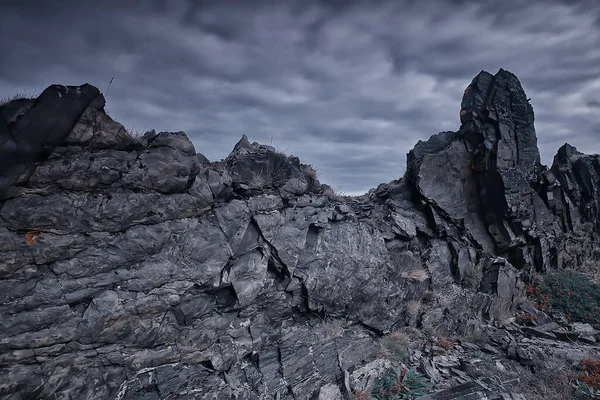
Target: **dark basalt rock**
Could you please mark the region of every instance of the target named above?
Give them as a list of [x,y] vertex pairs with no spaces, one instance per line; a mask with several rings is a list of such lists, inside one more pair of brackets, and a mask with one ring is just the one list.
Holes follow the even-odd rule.
[[98,89],[88,84],[80,86],[72,86],[52,85],[42,92],[36,100],[21,99],[0,107],[0,200],[11,187],[22,179],[26,179],[35,163],[44,159],[69,135],[82,114],[93,101],[104,104],[104,99]]
[[511,72],[500,70],[495,76],[482,71],[466,89],[462,102],[461,117],[462,127],[453,135],[447,132],[431,138],[429,147],[420,142],[413,153],[409,153],[407,170],[411,181],[415,183],[418,195],[422,200],[434,206],[438,211],[469,232],[476,243],[485,251],[506,257],[512,264],[521,268],[527,265],[534,266],[536,270],[544,270],[556,266],[556,260],[550,256],[557,251],[554,246],[556,236],[560,233],[553,215],[537,192],[538,173],[542,170],[534,127],[534,113],[518,80]]
[[[184,132],[149,132],[136,139],[104,112],[104,97],[94,87],[50,87],[38,99],[13,102],[0,109],[0,144],[7,157],[0,157],[0,280],[0,396],[7,399],[36,398],[198,398],[277,399],[342,398],[358,388],[367,388],[391,363],[382,359],[380,337],[403,327],[422,328],[440,335],[474,335],[510,319],[524,299],[524,280],[533,271],[578,264],[593,256],[598,231],[600,171],[597,156],[585,156],[565,144],[550,170],[540,165],[531,108],[516,76],[501,69],[495,76],[481,71],[464,93],[459,131],[440,133],[418,143],[408,154],[406,175],[358,197],[342,197],[316,179],[316,171],[271,147],[252,142],[244,135],[224,160],[211,162],[198,152]],[[508,328],[480,347],[462,348],[487,357],[509,356],[526,366],[544,365],[537,344],[516,340],[515,334],[552,338],[559,325],[524,302],[521,309],[540,318],[535,329]],[[475,391],[487,395],[505,393],[503,385],[476,384],[467,380],[476,368],[435,344],[411,359],[446,389],[451,382],[463,385],[432,398]],[[28,156],[17,160],[15,148]],[[581,333],[592,344],[593,333]],[[584,345],[560,342],[562,346]]]
[[600,155],[585,155],[569,144],[565,144],[557,151],[551,170],[559,183],[562,191],[556,200],[553,195],[548,201],[556,211],[561,210],[564,217],[563,228],[567,231],[573,230],[574,226],[584,223],[590,223],[594,225],[596,230],[600,230]]

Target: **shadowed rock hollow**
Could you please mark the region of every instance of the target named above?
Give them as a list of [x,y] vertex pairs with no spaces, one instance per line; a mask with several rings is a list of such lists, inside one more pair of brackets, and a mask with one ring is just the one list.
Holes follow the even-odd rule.
[[[566,144],[559,150],[550,169],[540,164],[533,110],[516,76],[502,69],[495,75],[482,71],[465,90],[460,111],[461,128],[455,132],[440,132],[408,152],[406,176],[356,197],[342,197],[318,181],[313,168],[244,136],[224,160],[211,162],[197,152],[184,132],[149,132],[136,139],[104,112],[105,99],[94,86],[51,86],[36,99],[13,102],[0,108],[0,392],[3,398],[126,399],[190,398],[285,399],[340,399],[357,389],[365,390],[376,359],[382,360],[381,337],[408,326],[440,335],[469,337],[496,329],[513,338],[492,342],[496,356],[538,366],[544,361],[514,339],[534,334],[505,324],[524,300],[524,284],[537,272],[596,262],[600,211],[600,164],[598,156],[587,156]],[[579,343],[568,349],[574,359],[598,353],[598,347]],[[435,382],[436,367],[431,355],[419,355],[422,370]],[[469,383],[461,374],[436,380],[440,389]],[[488,382],[487,388],[498,396],[506,389]],[[546,352],[562,348],[549,343]]]

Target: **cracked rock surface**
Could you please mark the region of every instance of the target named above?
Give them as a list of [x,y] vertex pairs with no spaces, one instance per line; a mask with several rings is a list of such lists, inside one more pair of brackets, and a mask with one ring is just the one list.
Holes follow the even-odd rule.
[[[390,362],[381,358],[380,338],[406,326],[445,335],[470,335],[514,316],[524,299],[525,282],[534,273],[596,260],[600,211],[600,165],[597,156],[585,156],[567,144],[560,149],[551,168],[540,165],[533,111],[516,76],[502,69],[495,75],[482,71],[468,87],[462,100],[461,127],[457,132],[442,132],[418,143],[408,154],[407,175],[358,197],[342,197],[316,179],[315,171],[297,159],[243,137],[224,160],[211,162],[196,150],[184,132],[149,132],[136,139],[104,112],[104,97],[90,86],[70,87],[70,93],[83,93],[80,110],[63,108],[53,87],[38,99],[1,108],[0,132],[2,150],[45,146],[46,150],[17,168],[0,163],[0,192],[0,396],[9,399],[42,398],[75,399],[340,399],[370,384],[367,379]],[[52,108],[68,116],[53,130],[56,141],[40,143],[38,136],[20,136],[20,120],[42,118]],[[469,392],[490,393],[491,382],[468,386],[469,374],[447,360],[441,375],[432,357],[414,362],[441,380],[439,389],[449,390],[442,378],[454,374]],[[528,354],[521,343],[510,341],[489,344],[488,353],[535,364],[537,353]],[[518,332],[540,340],[565,340],[557,324],[550,329],[529,326]],[[594,340],[594,333],[581,335]]]

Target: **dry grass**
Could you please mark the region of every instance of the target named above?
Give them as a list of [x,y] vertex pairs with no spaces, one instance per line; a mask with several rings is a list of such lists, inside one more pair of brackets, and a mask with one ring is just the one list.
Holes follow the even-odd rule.
[[[345,198],[345,193],[339,190],[336,191],[336,190],[328,186],[323,190],[323,194],[328,197],[331,200],[343,201]],[[341,185],[339,188],[341,189]]]
[[392,360],[403,360],[409,356],[408,350],[410,347],[410,337],[405,333],[401,331],[396,331],[385,336],[380,339],[381,351],[381,356],[387,359]]
[[572,389],[563,377],[556,371],[547,369],[541,370],[536,373],[532,373],[529,369],[523,367],[523,371],[513,377],[519,378],[518,391],[524,395],[529,400],[560,400],[573,398]]
[[445,350],[449,350],[453,348],[454,347],[454,343],[451,341],[443,337],[438,337],[436,341],[438,346],[439,346],[445,349]]
[[141,138],[146,132],[145,127],[141,130],[139,130],[134,127],[130,128],[132,129],[126,129],[127,133],[129,133],[129,135],[137,139]]
[[400,273],[400,276],[406,279],[418,282],[422,282],[430,278],[429,273],[427,269],[423,265],[416,263],[414,263]]
[[13,101],[20,100],[34,100],[39,96],[39,92],[38,94],[31,94],[24,91],[25,92],[15,94],[11,96],[4,97],[0,99],[0,107],[2,107]]
[[518,379],[518,382],[512,391],[523,394],[527,400],[560,400],[573,398],[573,391],[567,380],[572,375],[573,369],[565,360],[555,359],[551,359],[546,361],[546,367],[542,368],[536,368],[534,373],[528,366],[522,366],[515,362],[507,363],[503,363],[507,371],[502,371],[490,365],[486,372],[487,376],[496,376],[503,381]]
[[263,188],[270,185],[272,183],[269,176],[262,172],[260,173],[253,173],[251,179],[248,183],[250,187],[254,189],[258,189]]
[[301,167],[304,174],[314,180],[317,180],[320,175],[320,173],[310,165],[302,165]]
[[[275,154],[280,155],[286,157],[287,157],[286,153],[289,149],[289,145],[285,150],[280,150],[278,146],[276,146],[274,152]],[[271,137],[270,146],[273,147],[273,137]]]

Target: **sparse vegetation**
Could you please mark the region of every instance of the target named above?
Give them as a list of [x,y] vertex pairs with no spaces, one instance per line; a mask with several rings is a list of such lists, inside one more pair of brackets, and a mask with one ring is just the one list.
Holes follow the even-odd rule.
[[304,174],[314,180],[317,180],[320,174],[317,170],[310,165],[301,165],[301,169]]
[[477,289],[481,283],[482,275],[482,271],[473,265],[472,267],[467,268],[462,279],[462,286],[469,289]]
[[139,130],[134,127],[130,128],[132,129],[127,129],[127,131],[129,134],[131,136],[137,139],[141,138],[146,133],[145,129]]
[[562,270],[548,274],[545,277],[537,276],[533,282],[528,288],[527,293],[531,300],[535,301],[540,310],[551,312],[551,310],[556,310],[564,313],[571,322],[580,322],[600,325],[600,284],[589,277],[583,274],[570,270]]
[[385,336],[380,339],[381,349],[381,355],[388,359],[392,359],[399,360],[403,361],[408,358],[409,354],[408,350],[409,344],[409,337],[403,331],[397,331]]
[[3,107],[9,103],[13,101],[20,100],[32,100],[36,99],[39,95],[40,94],[30,94],[26,92],[21,92],[23,93],[18,93],[11,96],[4,97],[0,99],[0,107]]
[[338,187],[338,190],[336,190],[331,187],[327,185],[324,185],[325,189],[323,190],[323,194],[327,196],[330,200],[343,201],[345,197],[345,193],[341,190],[341,186]]
[[519,378],[518,391],[521,393],[529,400],[560,400],[567,399],[572,397],[572,389],[569,384],[568,377],[568,372],[565,368],[553,366],[549,368],[539,369],[534,373],[528,368],[520,366],[515,366],[516,370],[508,374],[507,378]]
[[600,399],[600,389],[595,388],[588,385],[578,380],[576,380],[572,385],[574,392],[575,397],[579,398],[588,399]]
[[573,384],[573,386],[575,393],[579,397],[590,396],[586,398],[600,399],[600,361],[597,361],[591,358],[587,358],[582,361],[580,372]]
[[392,367],[385,375],[377,380],[371,394],[371,399],[381,400],[386,399],[393,399],[397,400],[412,399],[420,397],[428,393],[430,389],[430,385],[426,377],[412,369],[407,370],[396,367]]
[[258,189],[266,187],[271,185],[272,183],[272,179],[271,175],[262,171],[259,173],[254,173],[253,171],[251,179],[249,182],[249,186],[252,188]]
[[[561,400],[571,398],[600,399],[600,361],[588,358],[582,360],[581,365],[577,368],[567,360],[550,356],[543,367],[532,369],[518,365],[504,365],[509,370],[499,376],[502,380],[518,379],[517,391],[524,395],[529,400]],[[490,376],[499,374],[497,370],[486,368],[486,374]]]
[[429,273],[427,269],[423,265],[419,263],[414,263],[400,273],[400,276],[407,279],[418,282],[422,282],[429,279]]
[[438,345],[446,350],[449,350],[453,348],[454,346],[455,345],[451,341],[447,339],[442,337],[438,337],[436,341]]

